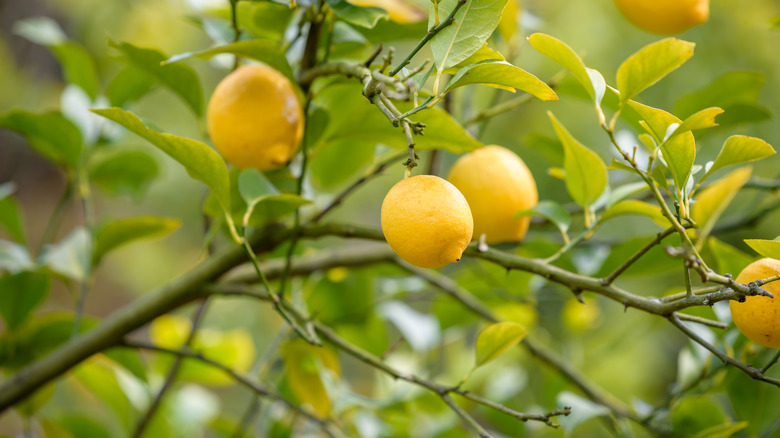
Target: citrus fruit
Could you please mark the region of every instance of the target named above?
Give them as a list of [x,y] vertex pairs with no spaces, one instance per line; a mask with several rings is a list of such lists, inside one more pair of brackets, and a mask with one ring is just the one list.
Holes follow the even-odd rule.
[[631,22],[638,27],[649,32],[659,34],[676,34],[707,21],[709,14],[709,0],[615,0],[616,5],[622,14]]
[[[771,298],[763,296],[747,296],[745,302],[730,301],[730,309],[732,318],[738,329],[749,339],[763,346],[773,348],[780,348],[780,280],[762,285],[763,289],[773,294],[776,298]],[[765,258],[752,263],[742,270],[735,282],[745,284],[780,274],[780,260]]]
[[280,167],[289,160],[296,150],[303,134],[303,116],[300,104],[290,81],[279,72],[267,66],[255,65],[245,65],[225,77],[217,86],[208,105],[207,116],[207,123],[209,135],[225,160],[242,169],[251,167],[262,171],[275,169]]
[[404,24],[418,22],[427,18],[427,11],[420,8],[412,2],[408,2],[404,0],[349,0],[350,4],[363,7],[377,7],[385,10],[388,14],[388,18],[392,21]]
[[470,242],[473,230],[473,219],[466,199],[453,185],[440,177],[428,175],[419,175],[401,180],[391,188],[384,199],[381,209],[381,227],[387,241],[393,250],[404,260],[415,266],[426,268],[437,268],[459,260],[464,250]]
[[451,168],[448,179],[464,196],[468,202],[474,218],[474,239],[478,238],[485,233],[487,243],[517,242],[523,239],[530,222],[530,217],[515,219],[515,214],[519,211],[532,208],[538,203],[538,195],[535,180],[524,162],[513,152],[500,146],[490,145],[469,153],[459,158]]

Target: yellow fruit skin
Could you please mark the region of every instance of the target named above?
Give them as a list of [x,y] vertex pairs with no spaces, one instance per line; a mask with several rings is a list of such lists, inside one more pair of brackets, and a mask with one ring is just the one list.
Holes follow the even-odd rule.
[[649,32],[663,35],[680,33],[692,27],[706,22],[709,16],[709,0],[615,0],[616,5],[622,14],[631,22],[638,27]]
[[490,145],[467,154],[459,158],[451,168],[448,179],[461,192],[468,202],[474,218],[474,231],[473,238],[477,239],[484,233],[488,244],[522,241],[531,221],[529,216],[518,219],[513,218],[518,211],[534,208],[538,201],[538,192],[533,176],[523,161],[513,152],[500,146]]
[[[739,330],[749,339],[763,346],[771,348],[780,348],[780,282],[770,282],[761,287],[773,294],[775,298],[760,296],[748,296],[743,304],[736,301],[730,301],[730,309],[733,320]],[[780,261],[773,259],[765,258],[749,264],[739,275],[735,280],[739,283],[745,284],[780,274]]]
[[423,10],[418,7],[403,0],[348,0],[351,4],[364,7],[377,7],[387,11],[389,19],[398,23],[409,23],[418,22],[427,18],[427,11]]
[[304,122],[301,107],[290,81],[280,73],[270,67],[257,65],[245,65],[225,77],[217,86],[208,105],[207,116],[207,124],[210,137],[226,161],[242,169],[251,167],[263,171],[279,168],[290,159],[295,152],[302,138]]
[[381,222],[382,230],[389,245],[402,259],[415,266],[426,268],[439,268],[449,263],[459,261],[463,252],[470,242],[473,231],[473,219],[466,199],[453,185],[441,178],[429,175],[419,175],[402,180],[391,188],[384,199],[381,210]]

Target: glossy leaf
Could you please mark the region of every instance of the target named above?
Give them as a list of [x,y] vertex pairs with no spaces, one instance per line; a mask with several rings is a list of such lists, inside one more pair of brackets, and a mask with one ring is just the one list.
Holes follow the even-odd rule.
[[[442,71],[461,62],[480,49],[496,28],[507,0],[469,0],[458,11],[454,17],[454,22],[437,33],[429,42],[437,70]],[[438,6],[439,20],[444,20],[455,7],[459,0],[442,0]],[[434,18],[433,5],[431,5],[428,25],[430,29],[435,25]]]
[[454,66],[445,70],[444,73],[451,74],[455,74],[462,68],[485,61],[505,61],[505,58],[498,52],[490,48],[486,43],[482,47],[467,58]]
[[757,253],[764,257],[780,260],[780,241],[776,240],[752,239],[745,239],[744,242],[749,246]]
[[729,166],[759,160],[775,154],[775,151],[770,144],[761,139],[742,135],[735,135],[728,138],[721,149],[713,164],[701,179],[703,181],[716,171]]
[[41,257],[41,264],[45,265],[54,272],[68,278],[81,282],[86,281],[90,271],[92,257],[93,241],[92,237],[87,229],[83,227],[77,227],[60,241],[55,244],[47,245],[44,252]]
[[617,203],[608,209],[602,214],[601,219],[603,221],[619,216],[626,215],[639,215],[648,217],[661,227],[667,228],[671,225],[662,212],[659,206],[650,204],[639,200],[629,199]]
[[487,60],[460,69],[451,79],[442,93],[443,94],[460,87],[471,84],[481,84],[509,90],[513,92],[517,89],[533,95],[542,100],[558,100],[557,95],[548,85],[531,74],[505,61],[495,61]]
[[724,110],[716,107],[704,109],[690,116],[680,125],[674,131],[673,135],[677,135],[687,131],[706,129],[718,126],[715,120],[716,117],[724,112]]
[[15,274],[7,275],[0,277],[0,314],[3,318],[6,329],[12,332],[24,323],[36,307],[43,303],[49,291],[49,278],[44,274],[35,272],[26,271]]
[[749,180],[752,170],[749,166],[735,170],[704,189],[694,198],[696,202],[692,204],[691,212],[691,216],[699,227],[699,238],[702,239],[708,236],[715,224],[742,187]]
[[374,7],[364,7],[356,6],[344,0],[328,0],[328,4],[336,15],[341,19],[351,24],[366,28],[373,28],[380,19],[388,17],[387,11]]
[[17,110],[0,116],[0,128],[5,128],[13,130],[23,135],[34,149],[43,156],[59,164],[66,164],[74,168],[79,167],[81,151],[83,146],[81,133],[73,123],[58,112],[50,112],[38,114]]
[[10,237],[20,243],[25,244],[26,240],[25,236],[24,223],[22,211],[17,200],[11,196],[4,196],[0,195],[0,227],[6,231]]
[[661,145],[661,151],[672,175],[676,187],[680,190],[685,186],[694,163],[696,152],[695,140],[692,133],[688,131],[666,138],[670,126],[675,123],[681,126],[683,122],[673,115],[665,111],[630,101],[629,106],[637,112],[650,128],[650,132]]
[[508,0],[502,13],[497,29],[503,40],[507,42],[512,41],[517,32],[519,15],[522,13],[518,1],[520,0]]
[[121,52],[128,63],[152,76],[184,100],[187,104],[197,115],[201,115],[203,111],[203,100],[200,82],[197,75],[193,69],[183,64],[162,64],[167,58],[164,54],[156,50],[147,48],[141,48],[125,42],[117,43],[111,42],[112,46]]
[[0,239],[0,272],[5,271],[12,273],[16,273],[21,271],[33,269],[35,265],[31,258],[27,248],[23,246],[13,242]]
[[589,71],[582,60],[572,48],[562,41],[549,35],[541,33],[534,33],[528,39],[529,43],[538,51],[551,59],[569,71],[585,89],[593,100],[599,105],[604,94],[606,85],[600,74],[597,76]]
[[203,182],[211,189],[225,211],[230,211],[230,187],[227,169],[224,161],[213,149],[202,143],[192,139],[154,131],[145,126],[138,117],[131,113],[118,108],[111,108],[92,111],[121,125],[152,143],[185,167],[191,176]]
[[537,215],[545,218],[555,225],[564,236],[565,236],[571,224],[571,216],[567,210],[560,204],[553,201],[544,200],[540,202],[534,207],[531,209],[521,211],[516,214],[514,218],[518,218],[529,215]]
[[264,63],[285,75],[288,79],[295,80],[293,72],[285,56],[283,49],[275,41],[263,39],[251,39],[214,47],[204,50],[184,53],[175,55],[164,61],[166,66],[175,66],[177,62],[192,57],[197,57],[203,59],[208,59],[219,54],[228,53],[241,57],[256,60]]
[[113,194],[121,194],[128,193],[133,195],[140,196],[158,174],[158,165],[156,160],[146,152],[132,150],[118,150],[113,147],[111,152],[101,155],[94,154],[89,164],[89,174],[90,182]]
[[527,329],[520,325],[514,322],[501,322],[490,325],[483,330],[478,337],[476,343],[476,358],[475,367],[481,366],[495,359],[520,342],[527,335]]
[[137,240],[163,236],[177,229],[181,224],[179,220],[175,219],[156,217],[134,217],[121,219],[110,222],[101,227],[96,233],[95,238],[95,248],[93,253],[92,262],[95,265],[99,264],[104,256],[115,249],[133,242]]
[[584,207],[589,206],[600,197],[607,185],[607,170],[605,164],[598,155],[577,141],[555,117],[551,112],[547,113],[556,132],[564,147],[564,166],[566,173],[566,185],[570,195],[577,202]]
[[654,84],[665,76],[679,67],[693,55],[695,44],[674,38],[667,38],[647,45],[626,59],[619,67],[617,73],[617,87],[620,93],[620,98],[623,103],[627,101]]

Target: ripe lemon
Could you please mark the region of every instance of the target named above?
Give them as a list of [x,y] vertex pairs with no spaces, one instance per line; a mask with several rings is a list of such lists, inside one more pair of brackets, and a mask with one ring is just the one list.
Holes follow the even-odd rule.
[[676,34],[707,21],[709,14],[709,0],[615,0],[616,5],[622,14],[631,22],[638,27],[649,32],[659,34]]
[[517,242],[523,239],[530,222],[530,217],[515,219],[514,215],[519,211],[532,208],[538,203],[538,195],[535,180],[524,162],[513,152],[500,146],[490,145],[474,151],[459,158],[451,168],[448,179],[464,196],[468,202],[474,218],[474,239],[479,238],[484,232],[487,243]]
[[426,10],[422,10],[412,2],[408,2],[404,0],[348,0],[351,4],[364,7],[377,7],[387,11],[389,19],[395,22],[404,24],[418,22],[427,19],[428,14]]
[[437,268],[452,262],[457,262],[470,241],[473,230],[473,219],[466,199],[453,185],[440,177],[428,175],[419,175],[402,180],[394,185],[386,195],[381,208],[381,226],[386,239],[390,246],[402,259],[416,266],[426,268]]
[[252,167],[262,171],[279,168],[291,158],[300,143],[303,132],[303,116],[300,104],[290,81],[279,72],[267,66],[253,65],[245,65],[225,77],[217,86],[208,105],[207,116],[207,124],[210,137],[220,152],[226,160],[241,169]]
[[[746,297],[746,301],[742,303],[735,301],[730,301],[730,309],[733,320],[739,330],[749,339],[761,345],[771,348],[780,348],[780,281],[765,284],[762,288],[773,294],[775,298],[760,296],[752,296]],[[736,282],[745,284],[780,274],[780,260],[765,258],[749,264],[736,278]]]

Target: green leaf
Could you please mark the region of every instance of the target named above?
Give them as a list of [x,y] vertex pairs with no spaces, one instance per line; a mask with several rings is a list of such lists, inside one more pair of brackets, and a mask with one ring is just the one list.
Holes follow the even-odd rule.
[[566,186],[573,199],[585,208],[598,199],[606,187],[608,178],[606,166],[598,155],[577,141],[555,117],[551,112],[547,113],[555,130],[564,147],[564,166],[566,173]]
[[[480,49],[496,28],[507,0],[467,0],[466,4],[462,6],[454,16],[454,22],[437,33],[429,42],[437,70],[442,71],[459,63]],[[456,6],[459,0],[442,0],[438,6],[440,20],[444,20]],[[434,18],[433,5],[431,5],[428,25],[430,29],[434,26]]]
[[717,264],[718,272],[723,274],[730,273],[735,277],[748,265],[754,261],[754,257],[732,246],[713,237],[707,238],[707,245],[709,250],[712,254]]
[[45,274],[27,271],[0,277],[0,313],[5,321],[6,329],[13,332],[25,322],[35,308],[42,304],[49,292],[49,278]]
[[258,169],[249,168],[241,172],[238,179],[238,189],[245,203],[249,206],[256,204],[262,198],[271,195],[275,195],[280,194],[278,190]]
[[711,128],[719,125],[715,121],[716,116],[723,114],[724,110],[717,107],[712,107],[700,111],[688,117],[682,124],[677,127],[672,135],[677,135],[687,131],[697,130]]
[[109,84],[106,90],[106,95],[109,101],[112,106],[121,107],[127,103],[135,101],[152,89],[155,82],[155,78],[143,70],[132,65],[128,65],[117,73]]
[[27,248],[16,243],[0,239],[0,271],[6,271],[12,273],[16,273],[21,271],[33,269],[35,265],[31,258]]
[[599,72],[587,68],[582,60],[573,49],[562,41],[551,36],[541,33],[534,33],[528,39],[529,43],[538,51],[554,61],[570,72],[582,85],[597,105],[600,105],[606,89],[606,85],[603,78]]
[[741,72],[729,72],[717,77],[709,84],[698,90],[683,96],[674,104],[674,113],[684,117],[688,117],[703,108],[712,107],[719,107],[726,110],[726,114],[718,120],[723,125],[723,118],[732,111],[733,106],[743,104],[755,104],[765,83],[765,77],[762,73],[754,72]]
[[264,196],[257,200],[252,213],[249,224],[256,226],[281,219],[294,212],[300,207],[312,203],[310,201],[294,194],[285,193],[281,194]]
[[752,239],[745,239],[744,242],[749,246],[757,253],[764,257],[780,260],[780,241],[776,240]]
[[694,163],[696,151],[695,140],[692,133],[688,131],[666,138],[666,134],[672,124],[682,125],[682,121],[670,113],[629,100],[629,106],[636,111],[649,128],[650,132],[660,145],[663,156],[671,172],[676,187],[680,190],[684,189]]
[[601,219],[603,221],[619,216],[626,215],[641,215],[651,218],[655,223],[664,228],[668,228],[671,225],[662,212],[661,207],[638,200],[628,199],[617,203],[609,208],[602,214]]
[[221,205],[224,211],[230,212],[230,185],[228,173],[224,160],[212,149],[205,144],[192,139],[154,131],[146,127],[136,115],[118,108],[92,110],[92,111],[121,125],[152,143],[185,167],[191,176],[205,183],[212,191]]
[[79,167],[82,144],[81,132],[73,123],[58,112],[50,112],[38,114],[17,110],[0,115],[0,128],[7,128],[18,132],[23,135],[36,151],[48,159],[60,164],[66,164],[73,168]]
[[645,89],[651,86],[668,74],[679,67],[693,55],[695,44],[674,38],[667,38],[647,45],[626,59],[619,67],[617,73],[617,87],[620,93],[621,102],[625,102],[632,98]]
[[177,229],[181,224],[179,220],[175,219],[156,217],[133,217],[116,220],[108,223],[99,228],[95,236],[95,249],[93,253],[92,261],[93,265],[98,265],[104,256],[109,252],[140,239],[159,237],[169,233]]
[[[250,2],[240,1],[236,3],[239,28],[248,30],[249,32],[258,37],[271,40],[280,40],[284,35],[284,33],[296,11],[297,10],[286,4],[262,1],[260,2]],[[226,21],[231,21],[230,8],[224,8],[221,15]]]
[[286,58],[284,50],[275,41],[262,39],[253,39],[241,41],[204,50],[184,53],[175,55],[164,61],[165,66],[175,66],[177,62],[194,56],[203,59],[208,59],[219,54],[230,53],[244,58],[253,59],[264,63],[278,71],[295,83],[295,76]]
[[[24,227],[24,222],[21,209],[17,200],[11,196],[2,196],[0,193],[0,226],[4,227],[10,237],[20,243],[25,244],[26,241]],[[9,184],[2,184],[0,187],[4,186]]]
[[380,19],[389,17],[387,13],[384,9],[373,7],[364,7],[356,6],[344,0],[328,0],[328,4],[336,15],[341,19],[351,24],[366,28],[373,28]]
[[114,194],[128,193],[139,197],[158,174],[158,165],[156,160],[147,153],[141,151],[111,148],[109,152],[102,155],[92,154],[89,166],[89,177],[90,181],[107,191]]
[[607,168],[609,170],[621,170],[629,172],[637,175],[637,171],[634,168],[620,160],[613,158],[610,164]]
[[86,281],[88,275],[89,275],[92,257],[93,240],[88,230],[83,227],[78,227],[56,244],[47,245],[44,252],[41,256],[40,264],[48,266],[54,272],[68,278],[81,282]]
[[136,377],[143,381],[147,381],[146,369],[144,364],[138,351],[121,347],[114,347],[103,351],[103,354],[126,369]]
[[281,354],[285,367],[287,381],[296,397],[304,404],[308,405],[319,418],[327,418],[332,408],[332,403],[323,381],[322,374],[329,371],[336,375],[340,375],[340,367],[337,356],[331,349],[314,347],[299,339],[282,346]]
[[722,407],[712,395],[705,394],[703,395],[693,395],[684,397],[673,405],[671,415],[672,426],[674,431],[682,436],[693,436],[702,431],[714,425],[718,425],[728,421]]
[[747,166],[736,170],[723,177],[701,191],[696,197],[691,209],[691,216],[698,225],[699,229],[699,239],[700,241],[708,236],[715,224],[742,187],[749,179],[752,171],[751,167]]
[[83,46],[71,40],[67,39],[57,23],[53,19],[46,17],[34,17],[15,22],[14,32],[33,42],[43,45],[50,49],[61,64],[66,82],[75,84],[84,90],[91,99],[95,100],[99,92],[99,84],[94,61],[92,57]]
[[481,84],[509,90],[513,92],[517,89],[531,94],[544,101],[559,99],[553,90],[546,84],[533,75],[507,62],[487,60],[461,68],[451,79],[442,93],[443,94],[460,87],[471,84]]
[[514,322],[501,322],[492,324],[484,329],[477,338],[476,345],[476,357],[475,368],[483,365],[495,359],[520,342],[527,335],[527,330],[522,326]]
[[701,179],[703,181],[716,171],[731,165],[755,161],[774,155],[775,151],[770,144],[761,139],[742,135],[735,135],[728,138],[721,149],[713,164]]
[[123,42],[119,43],[111,42],[111,46],[119,50],[130,65],[134,66],[152,76],[184,100],[191,109],[199,116],[203,114],[203,98],[199,78],[193,69],[183,64],[162,64],[167,58],[164,54],[154,49],[142,48]]
[[571,216],[567,210],[560,204],[553,201],[546,200],[538,203],[534,208],[518,212],[514,217],[518,218],[529,215],[537,215],[545,218],[555,225],[558,228],[562,235],[567,235],[567,232],[571,224]]
[[457,74],[458,70],[467,66],[489,60],[494,61],[505,61],[505,58],[498,52],[492,49],[485,43],[482,47],[467,58],[454,66],[445,70],[444,73],[451,74]]
[[695,438],[729,438],[733,436],[738,432],[747,428],[750,423],[746,421],[734,423],[729,423],[712,426],[702,430],[693,437]]

